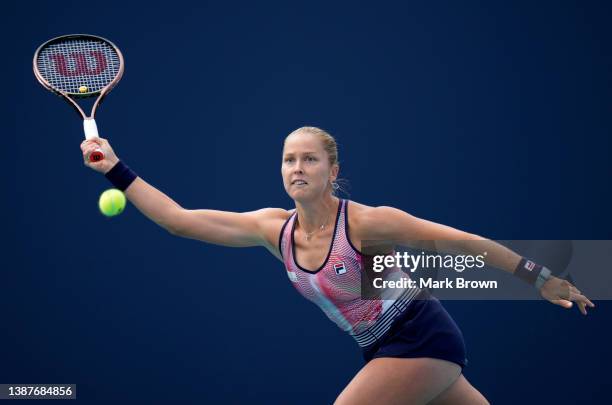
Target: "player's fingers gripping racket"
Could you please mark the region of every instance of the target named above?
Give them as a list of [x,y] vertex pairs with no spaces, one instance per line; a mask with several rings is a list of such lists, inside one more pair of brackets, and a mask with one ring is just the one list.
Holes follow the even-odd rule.
[[[33,60],[33,67],[35,76],[44,87],[62,97],[73,106],[83,119],[84,125],[85,139],[98,138],[97,126],[94,119],[97,108],[103,99],[121,79],[124,67],[124,59],[119,49],[111,42],[98,36],[80,34],[61,36],[47,41],[36,50]],[[91,113],[88,117],[75,100],[98,96],[91,109]],[[97,149],[89,155],[89,161],[96,162],[105,158],[101,149]]]

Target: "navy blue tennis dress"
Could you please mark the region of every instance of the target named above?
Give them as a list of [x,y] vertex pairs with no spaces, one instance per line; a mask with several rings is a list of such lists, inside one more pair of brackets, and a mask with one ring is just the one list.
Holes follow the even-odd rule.
[[[279,247],[288,276],[295,288],[305,297],[320,307],[327,316],[355,339],[363,351],[363,356],[366,362],[379,357],[410,358],[428,357],[450,361],[463,367],[467,365],[465,345],[461,331],[437,299],[426,290],[415,288],[399,289],[380,299],[363,299],[361,292],[361,277],[364,266],[364,255],[355,248],[348,237],[348,200],[340,200],[335,222],[334,232],[328,254],[322,266],[315,270],[309,270],[300,266],[296,259],[294,233],[297,219],[297,210],[285,223],[279,236]],[[397,275],[408,276],[397,269]]]

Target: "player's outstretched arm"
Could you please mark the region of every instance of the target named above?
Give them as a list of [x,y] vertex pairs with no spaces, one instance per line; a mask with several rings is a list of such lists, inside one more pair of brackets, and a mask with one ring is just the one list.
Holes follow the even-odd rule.
[[[488,253],[485,262],[489,265],[504,270],[538,286],[537,279],[530,280],[523,269],[527,261],[515,252],[494,241],[450,227],[415,217],[393,207],[369,207],[364,210],[356,227],[359,233],[356,237],[361,240],[383,240],[412,245],[416,242],[423,241],[435,241],[440,251],[459,253],[478,254],[484,250]],[[539,288],[541,296],[550,302],[565,308],[572,308],[572,302],[576,302],[581,313],[587,314],[586,307],[594,307],[593,303],[569,282],[550,275],[550,271],[546,269],[548,277]],[[533,273],[541,271],[543,267],[532,263],[534,267]]]
[[435,241],[438,249],[442,251],[472,253],[471,249],[484,249],[488,252],[486,264],[512,273],[523,257],[511,250],[495,242],[474,234],[413,216],[401,210],[391,207],[382,206],[380,207],[368,207],[361,215],[359,228],[366,232],[359,236],[365,240],[386,240],[404,244],[411,247],[420,242]]
[[[289,215],[286,210],[269,208],[251,212],[240,213],[210,210],[193,210],[185,209],[165,194],[149,184],[138,176],[124,191],[129,201],[147,217],[173,234],[184,237],[220,245],[237,247],[264,246],[275,253],[274,235],[278,233],[275,229],[280,227],[285,218]],[[81,147],[85,165],[101,173],[107,174],[119,161],[107,140],[99,138],[82,142]],[[104,153],[105,159],[98,162],[89,162],[88,155],[99,147]]]

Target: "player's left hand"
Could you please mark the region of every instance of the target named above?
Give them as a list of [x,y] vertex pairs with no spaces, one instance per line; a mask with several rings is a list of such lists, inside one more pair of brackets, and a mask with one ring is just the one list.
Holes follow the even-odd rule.
[[573,306],[572,301],[576,302],[580,311],[583,315],[587,314],[586,308],[587,306],[592,308],[596,306],[574,286],[569,281],[552,276],[542,287],[540,291],[541,296],[552,303],[568,309]]

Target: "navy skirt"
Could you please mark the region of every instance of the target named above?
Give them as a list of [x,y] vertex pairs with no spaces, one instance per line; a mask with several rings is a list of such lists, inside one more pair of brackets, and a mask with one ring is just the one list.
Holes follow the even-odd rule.
[[418,358],[425,357],[446,360],[458,364],[463,369],[467,364],[466,351],[463,336],[459,328],[438,300],[424,289],[393,322],[392,327],[378,341],[367,347],[363,348],[363,356],[366,363],[375,358],[391,357],[396,358]]

